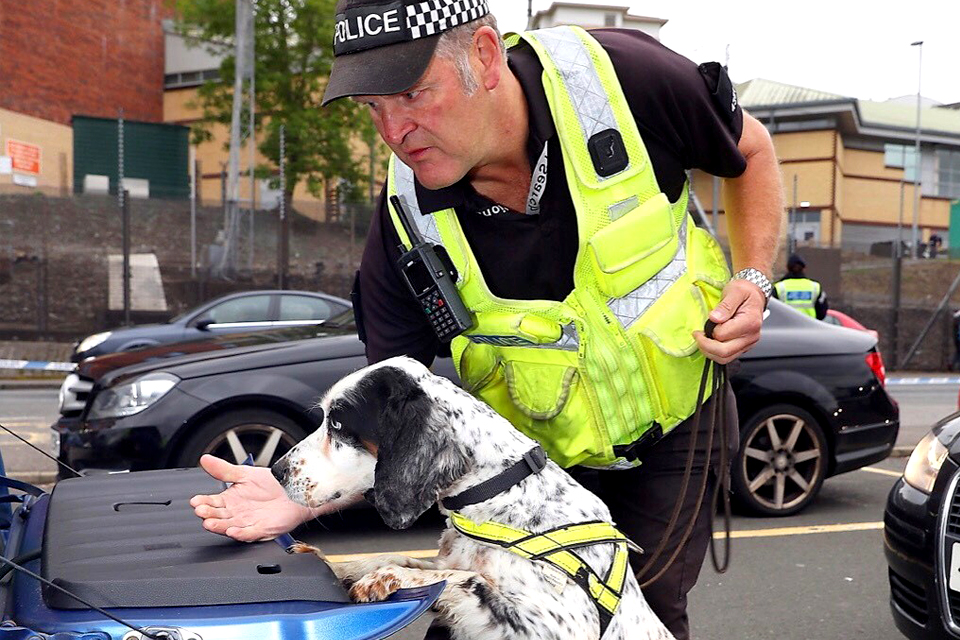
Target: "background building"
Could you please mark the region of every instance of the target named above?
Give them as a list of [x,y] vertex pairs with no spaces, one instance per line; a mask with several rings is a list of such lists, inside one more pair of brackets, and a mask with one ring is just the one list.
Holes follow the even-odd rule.
[[[914,148],[916,137],[916,96],[882,102],[873,102],[757,78],[738,86],[741,105],[770,131],[779,158],[788,210],[785,237],[801,245],[842,248],[864,252],[888,252],[892,241],[911,242],[914,205]],[[921,110],[920,198],[918,220],[921,242],[928,242],[933,234],[942,237],[944,249],[950,243],[951,211],[957,212],[955,202],[960,196],[960,111],[929,102]],[[700,202],[709,213],[713,209],[711,181],[701,174],[693,176]],[[722,204],[718,202],[720,234],[725,235]]]
[[547,28],[567,24],[575,24],[587,29],[609,27],[635,29],[648,34],[659,40],[659,31],[668,20],[630,14],[628,8],[608,5],[593,5],[564,2],[553,2],[549,8],[538,12],[531,17],[529,29]]

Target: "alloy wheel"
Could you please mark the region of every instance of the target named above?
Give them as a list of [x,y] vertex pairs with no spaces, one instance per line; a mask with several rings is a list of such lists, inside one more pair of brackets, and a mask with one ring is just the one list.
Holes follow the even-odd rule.
[[742,482],[749,494],[749,501],[770,512],[784,512],[791,511],[805,504],[819,488],[824,475],[825,449],[819,427],[806,418],[790,413],[778,413],[764,419],[747,433],[739,463]]
[[216,437],[204,448],[203,453],[208,453],[241,465],[248,456],[253,455],[255,466],[270,466],[298,443],[291,435],[280,429],[271,425],[253,423],[234,426]]

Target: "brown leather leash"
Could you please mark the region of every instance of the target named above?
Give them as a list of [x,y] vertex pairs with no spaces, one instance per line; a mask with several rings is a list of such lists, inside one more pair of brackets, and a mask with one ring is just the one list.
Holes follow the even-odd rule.
[[[711,378],[711,388],[714,401],[712,406],[713,418],[707,435],[706,458],[704,462],[703,477],[698,490],[696,503],[679,543],[673,553],[656,574],[640,584],[643,589],[660,579],[676,560],[691,536],[705,496],[709,478],[714,437],[719,426],[721,447],[717,483],[712,498],[713,509],[710,522],[710,546],[713,565],[717,573],[723,573],[729,568],[730,554],[730,532],[731,524],[729,490],[730,484],[728,455],[727,451],[728,441],[726,418],[727,367],[706,358],[699,386],[696,407],[692,422],[688,452],[680,491],[672,514],[659,544],[649,559],[637,574],[638,580],[651,571],[654,565],[664,553],[676,528],[690,484],[694,463],[707,381]],[[725,548],[723,562],[718,559],[714,543],[714,517],[722,488],[725,522]],[[715,323],[708,320],[705,326],[705,335],[711,339]]]

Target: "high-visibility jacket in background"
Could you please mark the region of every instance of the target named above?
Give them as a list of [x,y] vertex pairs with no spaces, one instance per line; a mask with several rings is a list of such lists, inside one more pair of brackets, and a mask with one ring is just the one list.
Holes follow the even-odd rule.
[[[692,334],[702,328],[730,276],[724,256],[714,238],[694,224],[687,212],[688,184],[673,204],[657,185],[653,167],[607,53],[585,30],[575,27],[558,27],[506,37],[509,47],[524,39],[532,47],[544,68],[543,82],[563,153],[564,168],[576,214],[579,243],[572,291],[563,301],[501,299],[490,292],[453,208],[422,216],[417,200],[413,170],[394,157],[389,161],[388,196],[401,195],[410,221],[427,241],[444,245],[458,271],[458,291],[475,320],[474,326],[451,343],[453,359],[465,389],[481,399],[544,447],[551,459],[565,467],[579,464],[601,468],[629,468],[637,464],[637,454],[694,413],[704,361]],[[389,208],[403,246],[411,247],[396,210]]]
[[787,278],[777,282],[774,286],[779,300],[789,305],[795,309],[813,318],[817,317],[815,305],[821,294],[822,288],[819,282],[805,278]]

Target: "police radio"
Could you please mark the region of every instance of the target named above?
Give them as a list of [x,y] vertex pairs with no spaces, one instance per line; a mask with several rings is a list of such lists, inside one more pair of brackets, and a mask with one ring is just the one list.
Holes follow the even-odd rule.
[[411,291],[420,304],[438,338],[445,343],[473,326],[473,319],[461,299],[456,286],[457,271],[444,247],[426,242],[414,227],[403,208],[399,197],[395,195],[389,198],[398,215],[412,247],[408,251],[401,246],[402,255],[398,261],[398,265]]

